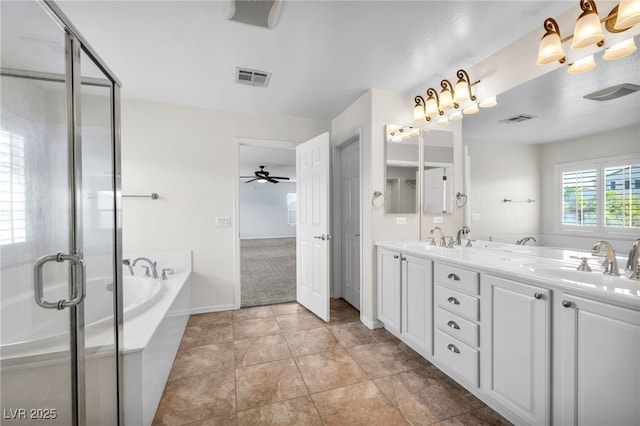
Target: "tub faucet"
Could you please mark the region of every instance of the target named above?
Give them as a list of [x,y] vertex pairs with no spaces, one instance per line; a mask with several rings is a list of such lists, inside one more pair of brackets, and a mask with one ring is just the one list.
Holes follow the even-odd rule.
[[436,226],[430,230],[430,235],[434,235],[433,234],[435,230],[439,231],[440,237],[439,241],[440,243],[440,247],[445,247],[446,243],[445,238],[442,231],[440,227]]
[[620,276],[614,248],[610,243],[606,241],[600,240],[595,243],[592,249],[592,254],[596,256],[599,254],[600,249],[603,244],[607,251],[603,265],[605,269],[604,274],[615,276]]
[[629,277],[631,279],[640,280],[640,270],[639,255],[638,251],[640,248],[640,237],[633,242],[630,250],[628,259],[626,267],[626,270],[633,272]]
[[134,271],[129,258],[127,258],[122,260],[122,264],[128,267],[129,271],[132,276],[134,275]]
[[532,236],[528,236],[516,241],[516,244],[519,245],[524,245],[530,240],[534,240],[532,241],[537,242],[537,240]]
[[462,245],[462,235],[467,235],[471,232],[469,228],[465,225],[458,231],[456,239],[456,243],[458,246]]
[[[148,263],[149,263],[150,267],[151,267],[152,275],[155,279],[159,278],[157,271],[157,262],[154,262],[147,258],[143,257],[137,257],[133,262],[131,266],[136,266],[137,262],[140,261],[144,261]],[[146,276],[150,276],[148,269],[145,275]]]

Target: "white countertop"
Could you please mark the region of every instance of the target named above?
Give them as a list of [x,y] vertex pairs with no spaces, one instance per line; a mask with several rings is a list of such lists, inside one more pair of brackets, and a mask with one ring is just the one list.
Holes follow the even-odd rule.
[[[592,299],[611,302],[638,310],[640,310],[640,281],[628,279],[630,272],[624,270],[626,259],[618,258],[620,276],[616,277],[603,274],[602,259],[592,257],[590,252],[577,250],[536,246],[522,246],[509,244],[475,241],[473,247],[458,246],[451,248],[431,246],[427,241],[383,241],[375,243],[379,247],[411,255],[454,264],[483,273],[491,273],[550,288],[568,291],[574,294],[588,297]],[[592,272],[582,272],[576,270],[581,260],[571,258],[573,256],[590,258],[589,262]]]

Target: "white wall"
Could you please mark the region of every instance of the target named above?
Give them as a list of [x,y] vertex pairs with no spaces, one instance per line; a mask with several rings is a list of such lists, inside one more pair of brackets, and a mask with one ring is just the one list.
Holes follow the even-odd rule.
[[[529,235],[538,235],[540,231],[540,211],[544,203],[540,198],[540,177],[538,162],[539,145],[504,143],[466,138],[463,143],[468,147],[471,177],[468,204],[471,211],[480,215],[480,221],[473,221],[469,224],[472,239],[476,239],[513,242],[517,239]],[[527,199],[534,199],[534,203],[518,202]],[[514,200],[508,203],[503,202],[504,198]]]
[[249,183],[241,182],[239,186],[239,202],[240,238],[265,238],[296,237],[296,227],[288,225],[287,193],[296,193],[296,182],[262,183],[253,182]]
[[235,223],[230,227],[215,227],[215,217],[234,217],[233,187],[234,183],[234,138],[284,140],[302,142],[330,129],[329,121],[217,110],[129,100],[122,100],[122,178],[124,194],[146,194],[157,192],[160,196],[159,200],[128,198],[123,199],[123,227],[124,253],[187,249],[193,251],[193,281],[192,296],[194,312],[234,307],[235,253]]

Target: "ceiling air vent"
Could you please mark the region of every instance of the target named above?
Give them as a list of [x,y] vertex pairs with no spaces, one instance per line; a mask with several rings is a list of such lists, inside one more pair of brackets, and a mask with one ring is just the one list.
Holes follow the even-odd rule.
[[536,116],[525,114],[521,114],[501,120],[499,122],[503,123],[508,124],[518,123],[536,118]]
[[628,83],[624,83],[600,90],[584,96],[585,99],[600,101],[605,101],[615,99],[635,92],[640,90],[640,86],[634,84]]
[[267,87],[270,81],[271,73],[256,70],[241,68],[236,68],[236,83],[248,85],[256,87]]

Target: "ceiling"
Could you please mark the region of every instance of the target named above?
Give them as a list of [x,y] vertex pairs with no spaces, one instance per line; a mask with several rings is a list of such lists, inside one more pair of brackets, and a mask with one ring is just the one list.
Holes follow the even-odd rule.
[[[422,93],[427,83],[451,77],[457,68],[468,68],[525,34],[542,25],[545,18],[567,11],[575,2],[554,1],[306,1],[284,0],[278,25],[272,30],[228,20],[231,8],[229,1],[62,1],[56,2],[123,83],[122,97],[221,109],[324,119],[333,119],[370,87],[405,93]],[[233,77],[237,66],[272,72],[269,88],[259,88],[236,84]]]

